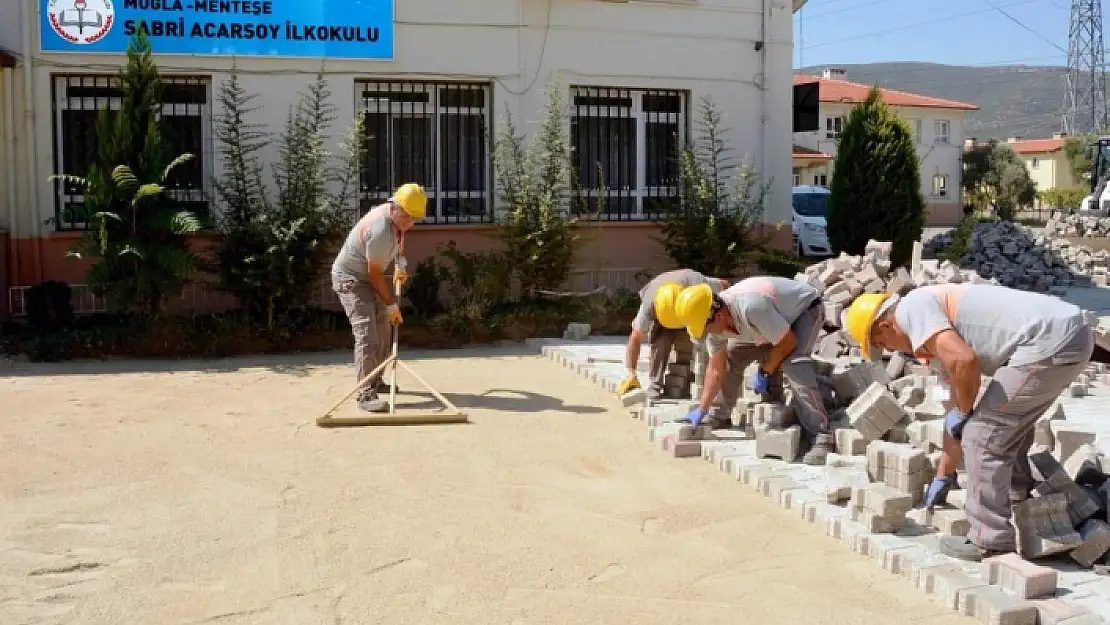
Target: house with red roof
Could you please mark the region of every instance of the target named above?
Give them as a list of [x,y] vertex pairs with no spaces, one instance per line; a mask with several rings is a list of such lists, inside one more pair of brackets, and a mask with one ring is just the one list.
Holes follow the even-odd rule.
[[1007,139],[1007,143],[1025,165],[1038,191],[1071,188],[1079,184],[1072,175],[1072,170],[1064,149],[1068,137],[1062,133],[1054,133],[1051,138],[1027,139],[1012,137]]
[[[920,163],[921,189],[927,204],[926,224],[930,226],[955,225],[962,216],[962,202],[960,193],[965,120],[968,112],[978,110],[977,105],[889,89],[882,89],[883,98],[908,124],[913,132]],[[846,70],[828,67],[821,76],[795,74],[793,80],[795,85],[818,83],[819,105],[819,127],[817,131],[794,133],[792,163],[794,184],[828,185],[834,165],[838,140],[851,110],[867,98],[871,85],[849,81]]]

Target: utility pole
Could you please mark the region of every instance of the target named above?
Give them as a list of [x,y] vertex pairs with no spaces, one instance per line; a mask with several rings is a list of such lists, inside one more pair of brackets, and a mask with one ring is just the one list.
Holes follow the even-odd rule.
[[1080,134],[1105,131],[1107,124],[1106,68],[1104,57],[1105,51],[1104,47],[1101,0],[1072,0],[1071,4],[1067,74],[1065,78],[1065,94],[1062,131],[1069,134]]

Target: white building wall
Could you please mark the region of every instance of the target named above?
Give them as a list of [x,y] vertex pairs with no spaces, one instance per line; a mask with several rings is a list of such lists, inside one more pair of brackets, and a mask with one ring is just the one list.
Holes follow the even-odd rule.
[[[959,204],[962,167],[962,148],[964,140],[964,122],[966,114],[961,110],[908,107],[894,107],[896,113],[905,120],[917,135],[915,144],[919,160],[919,168],[921,179],[921,192],[929,205],[946,205]],[[854,105],[849,104],[821,103],[819,123],[821,127],[817,132],[800,133],[794,134],[794,141],[797,145],[818,150],[835,157],[837,150],[837,141],[828,130],[830,121],[837,118],[847,118]],[[946,187],[946,193],[934,192],[934,180],[935,176],[942,176]],[[940,132],[946,124],[948,128],[947,140]],[[829,164],[829,173],[831,177],[833,163]]]
[[[751,155],[773,187],[768,222],[785,221],[789,216],[790,157],[792,112],[792,21],[790,4],[777,0],[715,0],[693,4],[687,1],[518,0],[514,2],[490,2],[483,0],[406,0],[396,2],[395,57],[394,61],[330,60],[326,67],[338,119],[332,149],[356,113],[355,79],[450,79],[491,82],[495,115],[511,110],[521,131],[534,131],[546,101],[544,87],[555,76],[565,85],[689,90],[692,117],[702,96],[712,96],[723,110],[734,150]],[[39,53],[33,75],[35,161],[26,175],[38,195],[34,210],[23,210],[14,229],[19,237],[47,235],[51,229],[42,223],[54,214],[54,186],[47,178],[54,170],[54,127],[51,100],[54,73],[116,72],[125,58],[118,54]],[[261,96],[256,121],[279,131],[300,92],[310,84],[322,61],[314,59],[239,57],[236,61],[244,88]],[[227,57],[157,55],[156,61],[163,73],[211,76],[213,95],[233,62]],[[766,93],[761,92],[760,54],[754,44],[761,39],[762,5],[768,6]],[[11,6],[0,9],[0,25],[13,23]],[[36,17],[38,0],[11,0],[22,3]],[[29,32],[38,50],[37,16]]]

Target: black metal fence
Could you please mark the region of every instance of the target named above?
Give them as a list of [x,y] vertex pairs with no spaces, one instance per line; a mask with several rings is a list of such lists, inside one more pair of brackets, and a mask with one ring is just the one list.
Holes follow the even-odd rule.
[[653,219],[661,217],[667,209],[679,203],[681,165],[678,153],[688,134],[689,91],[576,86],[572,88],[570,117],[570,139],[575,169],[590,211],[601,209],[602,219],[619,220]]
[[[204,221],[209,219],[209,207],[205,191],[211,172],[211,118],[210,83],[208,78],[187,76],[163,76],[163,127],[173,157],[189,152],[194,158],[175,170],[167,184],[171,193]],[[116,77],[103,75],[54,75],[52,104],[54,148],[54,168],[56,172],[81,176],[87,175],[89,166],[96,158],[99,147],[96,125],[100,110],[116,111],[120,106],[122,94]],[[61,231],[84,230],[90,226],[81,187],[68,182],[56,181],[55,228]]]
[[388,198],[396,187],[407,182],[415,182],[424,186],[429,199],[426,223],[476,223],[492,221],[491,121],[492,101],[490,85],[486,83],[387,81],[359,81],[356,85],[365,127],[364,145],[365,154],[360,173],[360,208],[362,213]]

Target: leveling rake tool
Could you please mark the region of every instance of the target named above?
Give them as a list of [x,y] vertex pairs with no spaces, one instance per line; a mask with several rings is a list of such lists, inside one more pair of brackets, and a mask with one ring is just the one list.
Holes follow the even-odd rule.
[[[323,415],[316,419],[316,424],[322,427],[401,425],[426,425],[467,423],[469,417],[399,358],[399,327],[394,327],[391,355],[368,374],[348,393]],[[364,387],[367,382],[392,364],[388,412],[384,414],[368,414],[356,416],[334,416],[333,412]],[[396,407],[397,371],[398,365],[414,378],[443,405],[445,410],[441,412],[429,412],[407,411],[397,414]],[[395,290],[398,300],[400,295],[400,286]]]

